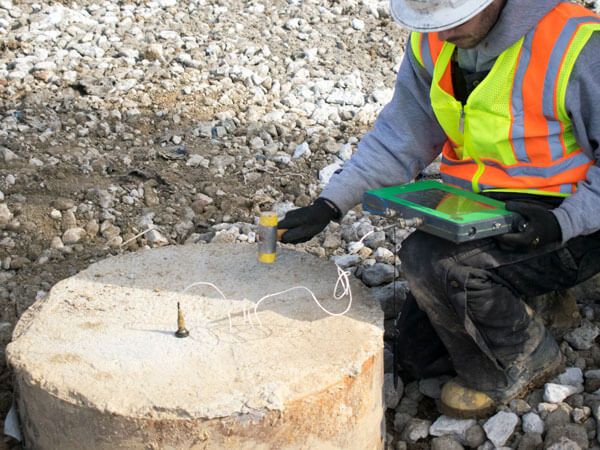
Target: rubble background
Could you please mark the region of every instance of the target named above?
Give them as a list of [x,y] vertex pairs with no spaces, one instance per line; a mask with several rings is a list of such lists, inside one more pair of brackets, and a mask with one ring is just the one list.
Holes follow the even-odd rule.
[[[64,3],[0,0],[0,350],[0,421],[6,416],[12,398],[10,374],[2,354],[20,314],[58,281],[111,254],[164,245],[215,241],[253,244],[259,212],[274,209],[280,213],[312,202],[334,171],[355,152],[357,142],[392,95],[396,71],[403,56],[408,33],[392,21],[387,3],[374,0],[305,1],[213,0],[168,0]],[[516,448],[586,448],[595,445],[600,401],[600,348],[596,342],[600,309],[593,303],[594,289],[577,291],[584,322],[561,342],[570,367],[563,378],[502,410],[489,421],[452,421],[436,413],[434,399],[443,380],[401,383],[396,390],[386,375],[389,448]],[[390,327],[406,292],[401,263],[393,252],[408,233],[404,231],[374,232],[381,219],[364,213],[359,207],[299,249],[333,259],[365,282],[380,300]],[[0,441],[0,449],[20,448],[8,437]],[[439,164],[433,163],[425,173],[435,177]],[[391,353],[386,348],[386,371],[391,370]],[[600,5],[589,1],[584,5],[598,12]]]

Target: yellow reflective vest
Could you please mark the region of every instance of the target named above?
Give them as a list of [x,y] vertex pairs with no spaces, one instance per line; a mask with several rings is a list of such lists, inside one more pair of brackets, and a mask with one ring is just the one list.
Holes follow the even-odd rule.
[[577,182],[585,179],[587,170],[595,162],[582,152],[574,138],[570,119],[565,107],[565,97],[568,81],[577,57],[593,32],[600,29],[600,17],[578,5],[563,3],[558,5],[541,20],[538,26],[498,56],[490,72],[472,92],[464,105],[455,98],[452,85],[451,60],[456,46],[439,40],[436,33],[412,33],[410,40],[413,53],[421,65],[432,77],[430,96],[433,110],[447,137],[442,153],[441,173],[444,182],[475,192],[502,190],[564,196],[574,192]]

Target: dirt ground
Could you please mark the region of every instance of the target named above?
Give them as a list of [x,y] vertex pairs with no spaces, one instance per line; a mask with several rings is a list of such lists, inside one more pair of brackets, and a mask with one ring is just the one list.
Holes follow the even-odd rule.
[[[308,204],[313,196],[318,171],[330,163],[325,148],[332,140],[341,144],[366,132],[367,125],[350,121],[325,136],[314,136],[301,127],[285,129],[277,127],[251,128],[225,121],[221,125],[229,130],[225,136],[209,136],[196,131],[203,121],[215,121],[215,111],[210,97],[181,96],[173,92],[154,93],[152,107],[133,118],[115,118],[108,109],[91,109],[79,101],[90,93],[81,85],[72,86],[60,93],[22,91],[6,94],[6,80],[0,80],[0,116],[14,118],[24,128],[0,137],[0,150],[7,148],[17,156],[8,160],[0,155],[0,190],[13,217],[9,224],[0,225],[0,421],[1,428],[12,401],[11,375],[6,364],[4,350],[10,340],[12,331],[21,314],[41,295],[59,281],[76,273],[111,254],[134,251],[148,244],[144,234],[122,247],[110,245],[110,235],[101,228],[107,221],[118,228],[124,242],[145,230],[141,218],[150,214],[169,244],[182,244],[194,234],[202,236],[218,223],[252,222],[259,211],[269,209],[276,202],[290,201],[299,207]],[[283,140],[294,145],[309,141],[313,155],[310,160],[300,159],[288,165],[258,159],[248,148],[249,138],[267,133],[274,141]],[[62,235],[68,225],[87,229],[82,241],[59,249],[52,247],[53,239]],[[90,119],[90,114],[98,116],[112,128],[108,135],[100,129],[91,129],[84,137],[76,134]],[[51,136],[41,139],[39,121],[60,124]],[[191,155],[199,155],[211,161],[210,167],[185,165]],[[182,158],[172,140],[175,135],[184,137],[186,156]],[[0,450],[20,448],[14,440],[4,436],[0,441]],[[134,191],[144,189],[145,195],[129,204],[121,199]],[[200,193],[214,200],[210,205],[199,207],[194,204]],[[98,198],[99,191],[112,194],[108,207]],[[18,42],[1,42],[0,50],[20,45]],[[385,64],[390,67],[394,58],[386,56]],[[57,219],[52,210],[61,210],[62,218]],[[423,417],[435,410],[430,404]],[[185,117],[174,112],[186,108]],[[354,47],[352,41],[347,45],[342,42],[339,47]],[[380,49],[371,46],[369,52],[378,53]],[[74,222],[66,220],[72,210]],[[385,26],[395,26],[389,18]],[[347,58],[347,49],[339,53]]]
[[[269,209],[274,201],[293,201],[299,206],[310,201],[308,186],[315,181],[326,161],[297,162],[293,168],[268,164],[249,171],[241,171],[244,160],[236,161],[219,174],[201,166],[190,167],[172,151],[172,147],[159,145],[165,138],[165,130],[185,136],[185,147],[189,155],[200,155],[208,159],[237,152],[235,142],[246,142],[249,130],[241,127],[224,138],[196,136],[191,133],[198,121],[173,123],[169,118],[157,124],[157,119],[152,113],[137,119],[130,129],[154,144],[135,145],[130,141],[116,141],[90,133],[82,148],[80,140],[69,141],[69,127],[65,126],[48,141],[40,142],[34,129],[8,137],[3,144],[19,157],[8,161],[0,161],[0,189],[5,195],[4,201],[14,216],[11,223],[0,227],[0,260],[12,259],[10,269],[0,271],[0,373],[0,427],[12,402],[11,376],[4,357],[4,351],[18,318],[39,296],[57,282],[76,273],[111,254],[134,251],[148,243],[143,235],[121,248],[110,247],[106,236],[92,227],[80,242],[60,250],[50,249],[52,240],[65,231],[65,221],[51,217],[51,211],[57,209],[65,213],[64,207],[75,205],[76,226],[86,228],[90,221],[101,224],[103,211],[94,195],[99,190],[124,193],[143,187],[147,193],[144,199],[131,205],[117,200],[108,210],[114,217],[113,224],[120,228],[122,238],[126,240],[143,231],[138,219],[145,214],[153,214],[153,223],[160,228],[170,244],[182,244],[192,233],[210,233],[211,226],[219,223],[252,222],[258,211]],[[188,212],[198,192],[209,196],[215,201],[194,214],[192,228],[179,230],[176,226]],[[10,105],[23,112],[19,122],[30,123],[47,111],[29,103],[32,97],[25,96]],[[71,111],[57,114],[56,119],[67,125],[73,120]],[[0,441],[0,448],[20,448],[13,439],[5,438]],[[286,139],[302,142],[306,137],[305,132],[293,132]],[[350,129],[338,131],[340,137],[357,134],[365,130]],[[177,102],[176,96],[161,104],[160,110],[169,110],[169,105]],[[33,158],[53,163],[34,166],[30,162]],[[273,186],[272,195],[261,193],[269,186]],[[9,108],[0,106],[0,113],[6,116]],[[44,254],[48,261],[40,265],[39,260]],[[254,155],[245,155],[243,159],[253,159]],[[153,192],[153,200],[148,197],[148,192]]]

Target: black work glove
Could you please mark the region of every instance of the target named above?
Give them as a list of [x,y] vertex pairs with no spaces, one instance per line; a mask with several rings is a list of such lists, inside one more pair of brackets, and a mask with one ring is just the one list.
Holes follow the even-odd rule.
[[507,233],[496,237],[497,241],[504,245],[520,251],[525,251],[532,250],[547,244],[557,242],[562,239],[562,234],[560,226],[556,218],[552,212],[543,205],[528,201],[509,200],[505,204],[505,209],[520,214],[524,219],[517,224],[519,232]]
[[323,198],[317,198],[311,205],[290,211],[287,213],[282,221],[278,223],[278,229],[289,229],[281,237],[281,242],[295,244],[305,242],[309,240],[324,229],[332,219],[338,219],[341,214],[338,208],[330,201]]

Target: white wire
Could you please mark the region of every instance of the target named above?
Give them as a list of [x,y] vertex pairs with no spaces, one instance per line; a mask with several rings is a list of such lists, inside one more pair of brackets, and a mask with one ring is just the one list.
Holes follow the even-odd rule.
[[252,320],[251,315],[250,306],[247,310],[245,306],[243,306],[243,311],[244,321],[250,323],[252,329],[255,329],[254,324]]
[[358,242],[359,244],[363,242],[367,237],[375,232],[375,229],[372,230],[368,232],[363,236],[362,237]]
[[[304,289],[311,295],[317,306],[327,314],[331,316],[343,316],[350,310],[352,303],[352,295],[349,277],[350,272],[342,269],[336,264],[338,275],[333,292],[334,299],[338,300],[348,295],[349,299],[348,304],[343,312],[336,313],[332,312],[323,307],[312,291],[308,288],[304,286],[297,286],[278,292],[266,295],[259,299],[254,308],[254,313],[256,320],[262,329],[262,323],[258,316],[258,308],[261,302],[268,298],[278,296],[297,289]],[[223,292],[215,285],[209,282],[196,282],[189,285],[183,289],[182,294],[194,286],[205,285],[212,287],[222,296],[223,300],[227,300]],[[255,327],[251,317],[251,311],[243,306],[243,312],[244,322],[249,322],[253,329]],[[231,312],[229,309],[228,314],[230,333],[233,330]],[[340,295],[337,292],[341,283],[343,290]]]
[[[347,295],[349,296],[349,301],[345,310],[339,313],[332,312],[323,307],[322,305],[311,290],[304,286],[297,286],[275,293],[264,296],[255,304],[254,311],[255,317],[261,327],[262,327],[262,323],[259,318],[257,312],[259,306],[262,301],[268,298],[276,296],[298,289],[303,289],[308,292],[319,307],[322,310],[329,315],[334,316],[341,316],[346,314],[349,310],[352,304],[352,295],[349,278],[350,272],[344,271],[336,264],[336,266],[338,273],[338,278],[334,287],[333,296],[337,301]],[[343,291],[339,296],[337,293],[338,287],[340,283],[342,283]]]
[[[227,301],[227,299],[223,292],[215,285],[213,283],[207,282],[196,282],[189,285],[185,288],[183,289],[182,294],[186,292],[189,289],[195,286],[200,285],[206,285],[212,287],[222,296],[223,300]],[[232,327],[231,308],[228,312],[228,315],[230,332],[232,332]]]
[[[149,226],[146,230],[145,230],[141,232],[129,239],[119,244],[119,248],[123,247],[132,241],[145,234],[155,229],[159,229],[154,225]],[[107,241],[104,248],[105,249],[109,248],[110,244],[113,240],[117,239],[118,236],[114,236]]]
[[121,243],[119,247],[122,247],[146,233],[155,229],[156,229],[154,225],[151,225],[150,227],[122,243]]

